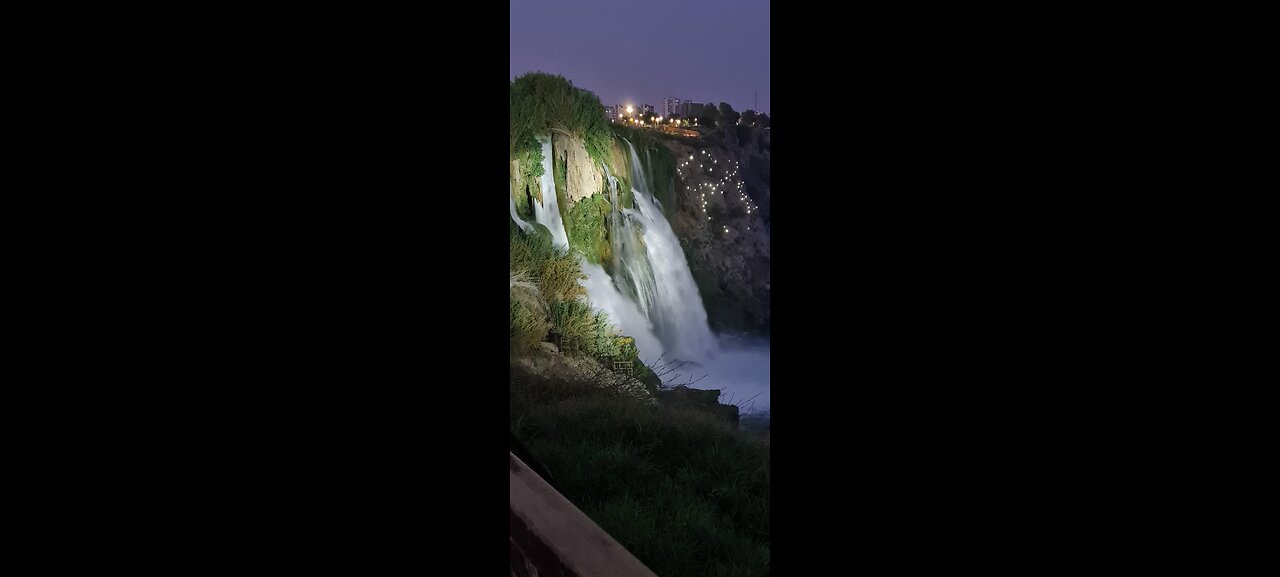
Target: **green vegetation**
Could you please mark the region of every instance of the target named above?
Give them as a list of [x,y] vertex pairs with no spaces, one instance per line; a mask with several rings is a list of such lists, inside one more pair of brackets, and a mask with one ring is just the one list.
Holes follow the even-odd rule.
[[718,108],[722,121],[727,125],[733,125],[737,123],[741,116],[739,113],[733,110],[732,106],[724,102],[720,102]]
[[567,206],[565,199],[565,195],[567,191],[567,155],[558,162],[553,162],[554,171],[553,176],[554,184],[557,191],[557,199],[561,207]]
[[605,159],[611,142],[611,133],[604,115],[604,108],[599,99],[594,93],[573,86],[570,81],[561,76],[536,72],[519,76],[510,84],[510,143],[511,157],[515,158],[521,143],[526,142],[527,138],[550,134],[555,131],[581,138],[589,155],[597,164]]
[[510,306],[511,312],[510,338],[514,353],[528,350],[551,335],[571,339],[570,352],[578,352],[598,358],[607,357],[636,358],[638,353],[632,338],[620,335],[604,313],[592,309],[580,281],[586,279],[576,255],[555,248],[548,232],[542,227],[534,234],[525,234],[513,224],[510,228],[509,257],[511,276]]
[[716,106],[709,104],[703,108],[702,112],[697,121],[700,126],[711,127],[715,127],[717,123],[721,120],[721,115],[719,110]]
[[570,206],[565,216],[565,221],[570,247],[583,254],[588,261],[597,265],[606,266],[611,263],[612,251],[608,235],[608,220],[610,209],[610,202],[606,194],[597,194],[582,199]]
[[513,199],[515,203],[517,215],[522,219],[526,221],[533,220],[533,214],[529,196],[524,189],[513,189]]
[[513,350],[527,350],[543,340],[550,327],[546,319],[547,313],[540,291],[535,283],[531,282],[525,270],[512,270],[511,279],[509,305],[510,309],[510,341]]
[[571,344],[570,352],[580,352],[596,358],[620,357],[626,359],[636,359],[637,353],[633,338],[620,335],[612,325],[606,313],[594,311],[589,302],[579,301],[554,303],[551,307],[551,325],[558,335],[570,339]]
[[557,207],[561,215],[563,223],[566,229],[566,235],[568,235],[570,223],[566,213],[569,205],[568,199],[567,180],[567,157],[558,163],[553,162],[553,184],[555,191],[557,202]]
[[521,141],[515,149],[515,153],[512,158],[519,159],[524,178],[531,180],[536,179],[541,177],[544,171],[542,163],[544,159],[541,143],[533,136],[529,135]]
[[579,283],[584,277],[575,257],[557,248],[553,245],[549,234],[525,234],[516,227],[512,226],[510,234],[509,251],[510,270],[514,273],[523,272],[538,288],[544,300],[548,304],[576,299],[586,293]]
[[[531,194],[539,202],[543,202],[538,184],[540,178],[544,172],[542,163],[544,159],[541,145],[534,136],[530,135],[521,139],[513,148],[512,158],[518,162],[522,182],[527,185]],[[515,191],[518,211],[524,219],[531,213],[528,195],[523,194],[524,191]]]
[[513,375],[510,400],[512,431],[552,474],[556,488],[658,575],[669,577],[766,575],[770,559],[769,446],[763,440],[733,431],[724,420],[691,408],[648,404],[592,384],[549,381],[530,375]]

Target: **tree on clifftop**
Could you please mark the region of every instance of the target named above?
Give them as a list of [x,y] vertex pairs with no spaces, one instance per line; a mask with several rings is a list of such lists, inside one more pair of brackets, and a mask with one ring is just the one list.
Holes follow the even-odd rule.
[[730,104],[723,102],[719,102],[719,112],[722,120],[725,124],[730,125],[736,124],[741,115],[734,111]]
[[715,126],[720,119],[720,114],[716,107],[709,103],[703,110],[699,119],[699,124],[711,127]]

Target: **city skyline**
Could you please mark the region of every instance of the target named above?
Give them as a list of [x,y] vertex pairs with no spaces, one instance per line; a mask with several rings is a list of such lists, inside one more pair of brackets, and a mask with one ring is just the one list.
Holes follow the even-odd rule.
[[729,103],[737,112],[749,109],[769,113],[769,0],[718,1],[708,0],[686,3],[669,0],[640,4],[610,1],[562,0],[519,0],[510,4],[510,80],[529,72],[540,71],[564,76],[577,86],[594,92],[605,106],[649,104],[660,110],[664,98],[673,97],[700,103]]

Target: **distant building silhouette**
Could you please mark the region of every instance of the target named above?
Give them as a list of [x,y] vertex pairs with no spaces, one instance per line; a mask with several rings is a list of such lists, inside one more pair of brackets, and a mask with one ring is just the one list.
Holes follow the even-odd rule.
[[675,97],[669,97],[664,99],[663,104],[663,116],[668,118],[677,114],[684,115],[684,104],[687,102]]

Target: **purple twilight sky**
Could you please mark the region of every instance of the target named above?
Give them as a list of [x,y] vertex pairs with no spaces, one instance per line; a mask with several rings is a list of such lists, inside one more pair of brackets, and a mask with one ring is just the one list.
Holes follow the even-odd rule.
[[645,2],[612,0],[510,0],[510,78],[536,70],[563,75],[579,87],[594,91],[605,104],[650,104],[661,111],[662,99],[669,96],[701,102],[727,102],[738,112],[752,108],[769,113],[770,53],[769,0],[650,0]]

